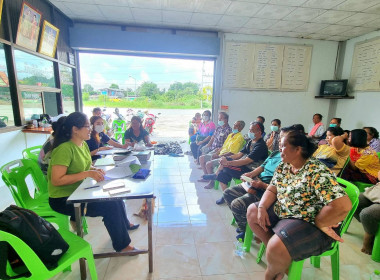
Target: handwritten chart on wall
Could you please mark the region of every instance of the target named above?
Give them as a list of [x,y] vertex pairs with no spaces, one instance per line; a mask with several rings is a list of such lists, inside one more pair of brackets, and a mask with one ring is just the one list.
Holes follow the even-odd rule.
[[378,38],[373,40],[358,44],[355,47],[352,66],[351,73],[350,83],[355,91],[380,91],[380,38]]
[[305,46],[272,44],[256,44],[252,43],[226,42],[224,81],[224,88],[248,89],[271,90],[279,90],[296,91],[307,90],[312,49],[312,46]]

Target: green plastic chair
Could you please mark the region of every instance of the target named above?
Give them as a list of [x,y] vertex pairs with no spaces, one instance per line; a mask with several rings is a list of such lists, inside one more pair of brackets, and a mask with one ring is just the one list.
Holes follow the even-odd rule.
[[[341,178],[337,178],[338,183],[344,186],[346,193],[349,197],[351,201],[352,205],[351,209],[344,220],[341,225],[341,236],[346,232],[350,224],[359,202],[358,198],[359,196],[359,191],[357,187],[353,184]],[[325,252],[318,256],[312,256],[310,259],[314,267],[319,268],[320,266],[320,257],[325,256],[331,256],[332,276],[332,280],[339,280],[340,269],[339,268],[339,242],[335,241],[332,245],[331,249]],[[297,280],[301,279],[303,264],[305,260],[299,261],[293,261],[289,267],[288,280]],[[258,257],[256,261],[259,263],[263,254],[265,250],[265,246],[262,242],[259,252]]]
[[[28,159],[19,159],[8,163],[1,167],[0,170],[4,182],[10,191],[17,206],[28,209],[33,211],[50,222],[56,224],[61,228],[69,230],[69,223],[68,216],[55,212],[50,206],[48,200],[48,191],[47,182],[45,177],[38,165],[34,160]],[[35,189],[29,188],[28,189],[27,178],[30,174]],[[83,215],[83,225],[84,233],[88,233],[87,223]],[[31,195],[32,192],[34,196]]]
[[127,124],[126,123],[124,120],[114,120],[112,124],[112,128],[114,131],[114,135],[116,140],[119,140],[120,136],[122,138],[122,142],[123,144],[125,143],[124,134],[125,133]]
[[380,225],[379,223],[379,227],[377,232],[375,236],[374,243],[372,250],[371,259],[376,262],[380,262]]
[[[240,184],[242,181],[239,179],[235,178],[231,179],[234,181],[235,185]],[[219,181],[215,180],[214,185],[214,189],[217,190],[218,190],[219,186]],[[232,183],[230,182],[227,184],[229,188],[230,185]]]
[[6,121],[8,124],[8,116],[0,116],[0,121],[1,119],[4,123]]
[[[84,240],[80,237],[67,230],[59,229],[58,231],[64,239],[69,245],[69,249],[61,258],[58,262],[58,266],[56,268],[49,270],[31,248],[22,240],[14,235],[0,230],[0,241],[7,242],[17,253],[26,266],[13,270],[11,269],[9,264],[7,264],[7,274],[13,278],[11,279],[28,280],[42,280],[49,279],[63,271],[71,271],[70,265],[82,258],[86,258],[90,274],[92,280],[97,280],[97,274],[92,249],[89,243]],[[22,273],[29,271],[31,275],[29,276],[21,276]],[[20,274],[20,278],[16,276]]]
[[41,148],[42,150],[42,145],[38,146],[36,146],[24,149],[22,152],[22,155],[24,159],[30,159],[35,160],[38,164],[38,159]]

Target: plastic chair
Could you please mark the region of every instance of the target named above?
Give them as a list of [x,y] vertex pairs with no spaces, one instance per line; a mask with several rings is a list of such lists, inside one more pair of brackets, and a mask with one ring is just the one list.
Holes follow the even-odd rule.
[[[8,163],[1,167],[0,170],[2,174],[2,179],[10,191],[17,206],[28,209],[33,211],[50,222],[57,224],[61,228],[69,230],[69,223],[68,216],[58,213],[51,209],[48,200],[48,190],[46,178],[36,162],[30,159],[19,159]],[[33,191],[28,188],[27,178],[30,175],[36,189]],[[83,225],[84,233],[88,233],[87,223],[83,215]],[[31,192],[34,193],[34,197],[31,196]]]
[[114,120],[112,124],[112,128],[114,131],[114,136],[116,140],[120,140],[119,139],[121,135],[123,145],[125,142],[124,138],[124,134],[126,130],[126,122],[123,120]]
[[6,121],[8,124],[8,116],[0,116],[0,120],[4,122]]
[[[241,180],[236,178],[232,178],[233,182],[234,180],[235,185],[240,184],[242,181]],[[219,181],[215,180],[214,185],[214,189],[217,190],[218,190],[219,186]],[[230,182],[227,184],[229,188],[230,185],[232,183]]]
[[[340,235],[342,236],[347,230],[350,224],[359,202],[358,198],[359,196],[359,191],[357,187],[351,183],[347,181],[340,178],[337,178],[338,183],[344,186],[346,193],[349,197],[353,206],[343,221],[341,225]],[[314,267],[319,268],[320,266],[320,257],[325,256],[331,256],[332,278],[334,280],[339,280],[339,242],[335,240],[332,244],[331,249],[325,252],[318,256],[311,256],[311,263]],[[301,279],[303,264],[305,260],[299,261],[292,261],[292,262],[289,268],[288,279],[291,280],[297,280]],[[258,255],[257,261],[258,263],[261,261],[261,257],[265,250],[265,246],[262,242],[259,252],[260,256],[260,259]]]
[[[22,276],[15,271],[11,270],[12,274],[12,279],[27,280],[40,280],[49,279],[54,276],[63,271],[71,270],[70,269],[71,264],[77,261],[81,258],[85,258],[87,261],[90,274],[92,280],[97,280],[97,274],[92,249],[89,243],[67,230],[59,229],[58,231],[69,245],[70,246],[68,250],[61,258],[58,262],[58,266],[56,268],[49,270],[31,248],[22,240],[14,235],[0,230],[0,240],[8,243],[17,253],[25,265],[24,271],[29,271],[31,275],[29,276]],[[7,273],[10,270],[8,265]],[[20,275],[20,277],[16,276]]]
[[38,159],[41,148],[42,150],[42,145],[38,146],[36,146],[24,149],[22,152],[22,155],[24,159],[28,159],[35,160],[38,164]]
[[341,178],[342,175],[344,171],[350,160],[350,157],[348,156],[343,167],[339,173],[338,173],[337,177]]

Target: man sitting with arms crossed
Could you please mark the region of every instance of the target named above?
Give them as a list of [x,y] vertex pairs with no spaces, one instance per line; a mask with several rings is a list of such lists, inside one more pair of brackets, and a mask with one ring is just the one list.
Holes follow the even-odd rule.
[[[242,148],[245,143],[244,137],[241,132],[245,126],[245,122],[241,120],[234,123],[233,129],[231,134],[229,134],[222,147],[211,152],[200,157],[200,164],[205,174],[209,174],[213,173],[214,168],[219,167],[219,158],[229,156],[238,153]],[[212,180],[203,188],[208,189],[213,188],[214,184],[214,180]],[[210,180],[200,179],[199,182],[207,182]]]
[[[278,149],[270,155],[261,166],[250,172],[243,174],[241,179],[245,182],[229,188],[224,191],[223,197],[233,214],[238,227],[236,230],[239,234],[235,238],[244,240],[247,221],[246,215],[248,206],[251,204],[260,200],[265,190],[269,184],[277,167],[281,161],[281,154]],[[282,128],[280,134],[280,140],[290,131],[294,130],[293,126],[290,127]],[[249,184],[248,179],[244,179],[243,176],[254,179]]]
[[[228,157],[222,157],[220,160],[220,166],[216,174],[204,175],[203,179],[216,180],[220,182],[221,189],[224,191],[227,187],[229,182],[234,178],[239,178],[243,174],[251,171],[262,164],[268,155],[268,150],[265,142],[262,138],[262,134],[264,131],[264,126],[259,122],[252,122],[250,126],[250,130],[248,134],[251,140],[247,143],[243,149],[238,153]],[[225,202],[223,197],[215,202],[219,205]]]

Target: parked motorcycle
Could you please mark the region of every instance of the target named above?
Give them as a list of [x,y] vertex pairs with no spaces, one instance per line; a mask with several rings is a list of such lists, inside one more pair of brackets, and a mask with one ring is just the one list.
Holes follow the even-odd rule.
[[[154,127],[154,125],[158,117],[159,116],[157,116],[153,114],[148,113],[146,110],[145,115],[143,127],[149,134],[152,134]],[[160,113],[157,114],[160,115]]]

